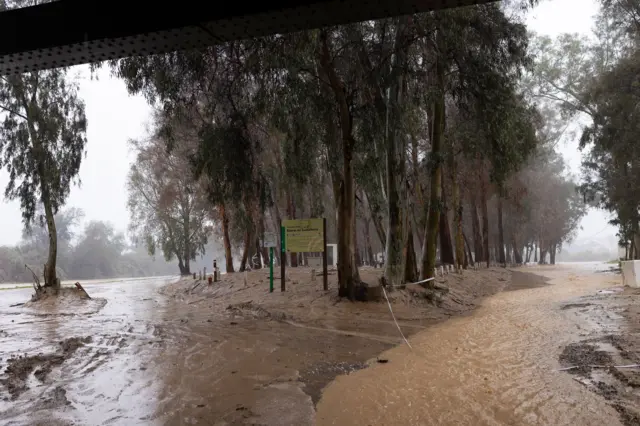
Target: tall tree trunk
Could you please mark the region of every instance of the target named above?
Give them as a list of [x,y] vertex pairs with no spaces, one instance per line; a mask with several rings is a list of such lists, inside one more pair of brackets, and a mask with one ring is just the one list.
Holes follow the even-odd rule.
[[463,232],[463,208],[460,195],[460,190],[458,182],[455,159],[451,160],[451,175],[453,198],[454,222],[454,231],[456,266],[458,270],[463,269],[465,261],[464,262],[465,254]]
[[186,271],[182,256],[180,255],[177,256],[178,260],[178,264],[181,276],[189,275],[188,271],[187,273]]
[[505,244],[503,222],[503,201],[499,192],[497,198],[498,224],[498,261],[503,267],[506,266],[505,248]]
[[411,216],[413,219],[415,225],[413,229],[417,237],[417,241],[422,242],[424,239],[424,233],[425,227],[424,222],[424,213],[425,209],[421,207],[426,203],[423,193],[422,185],[419,178],[419,168],[418,141],[417,137],[413,136],[411,138],[411,147],[412,169],[413,185],[415,200],[415,205],[420,206],[421,217],[419,222],[417,219],[415,213],[415,208],[411,209]]
[[482,225],[483,252],[485,256],[486,266],[490,267],[491,258],[490,254],[489,245],[489,220],[488,216],[487,193],[487,189],[485,184],[483,181],[481,192],[481,197]]
[[417,261],[416,254],[414,246],[414,241],[413,230],[409,226],[409,233],[406,244],[405,249],[404,257],[406,258],[405,272],[404,277],[404,281],[410,283],[418,281],[418,274]]
[[471,266],[475,266],[475,261],[472,254],[471,249],[469,242],[465,233],[463,233],[463,240],[464,240],[467,252],[466,259],[467,257],[467,261]]
[[381,211],[381,207],[378,201],[375,197],[369,190],[365,189],[363,191],[366,196],[367,200],[369,216],[373,224],[381,246],[383,253],[386,249],[386,231],[384,227],[382,214]]
[[554,242],[552,245],[551,243],[550,254],[550,263],[551,265],[555,265],[556,261],[556,254],[557,246]]
[[538,245],[536,244],[535,243],[533,247],[534,257],[534,263],[538,263]]
[[326,31],[322,29],[320,38],[321,46],[320,63],[327,76],[338,107],[341,134],[343,162],[342,184],[340,190],[340,199],[338,215],[338,270],[339,296],[355,300],[355,287],[360,280],[357,266],[355,262],[355,243],[353,230],[355,226],[355,191],[353,167],[353,158],[355,141],[352,133],[353,119],[344,89],[344,85],[340,80],[331,61]]
[[640,232],[638,229],[638,225],[636,225],[636,229],[633,234],[634,252],[633,260],[634,259],[635,260],[639,259],[640,250],[638,249],[640,246]]
[[370,223],[371,221],[369,217],[364,218],[364,239],[366,259],[366,263],[370,266],[374,264],[374,256],[373,251],[370,234]]
[[[260,243],[260,237],[256,235],[255,242],[255,252],[258,256],[257,261],[258,262],[256,266],[258,268],[263,268],[263,254],[262,249]],[[268,257],[264,257],[264,260],[268,259]],[[254,265],[251,266],[254,267]]]
[[392,74],[395,78],[391,82],[387,101],[385,134],[386,146],[386,171],[387,209],[388,219],[386,248],[385,280],[386,284],[392,287],[402,284],[406,276],[405,269],[407,258],[404,252],[406,250],[409,226],[407,218],[406,169],[406,139],[405,132],[400,123],[402,116],[401,112],[404,100],[403,91],[406,66],[406,46],[404,46],[404,33],[407,17],[397,19],[398,24],[396,30],[394,49],[395,54],[392,59]]
[[455,264],[454,248],[452,242],[447,212],[444,208],[440,213],[439,226],[440,248],[440,257],[443,264],[451,265]]
[[190,237],[191,233],[188,213],[187,216],[183,223],[184,231],[184,262],[185,270],[184,275],[191,275],[190,266],[190,261],[192,257]]
[[435,96],[433,117],[432,148],[431,152],[432,166],[430,172],[430,199],[427,217],[427,226],[423,248],[421,267],[421,279],[425,279],[434,277],[436,261],[437,244],[440,214],[442,209],[441,203],[442,175],[442,149],[445,121],[445,87],[444,83],[445,73],[444,63],[442,58],[437,58],[436,63],[436,74],[437,92]]
[[261,267],[267,267],[269,260],[269,249],[263,246],[260,248],[260,241],[262,241],[264,246],[265,231],[264,212],[261,212],[259,220],[259,232],[258,245],[258,249],[261,254],[262,258],[261,263]]
[[517,243],[517,238],[516,240],[515,235],[512,239],[513,251],[514,263],[520,266],[523,262],[522,256],[520,252],[519,247]]
[[55,223],[53,210],[51,206],[48,190],[45,190],[42,197],[45,211],[45,217],[47,225],[49,240],[48,256],[45,270],[43,271],[45,286],[52,287],[59,290],[60,284],[57,278],[56,270],[57,252],[57,232]]
[[471,191],[470,198],[471,215],[472,223],[472,229],[474,245],[475,261],[479,263],[485,261],[480,224],[478,215],[477,198],[475,191]]
[[[291,191],[289,191],[288,198],[288,204],[287,211],[289,219],[296,219],[296,210],[295,205]],[[297,253],[291,252],[290,255],[290,267],[298,267],[298,258]]]
[[243,273],[246,269],[247,264],[249,257],[250,248],[251,242],[251,238],[250,233],[247,229],[244,234],[244,239],[243,252],[239,271]]
[[223,236],[223,244],[225,253],[226,273],[233,273],[234,271],[232,252],[230,237],[229,226],[229,220],[228,213],[226,209],[224,204],[220,204],[219,208],[222,220]]

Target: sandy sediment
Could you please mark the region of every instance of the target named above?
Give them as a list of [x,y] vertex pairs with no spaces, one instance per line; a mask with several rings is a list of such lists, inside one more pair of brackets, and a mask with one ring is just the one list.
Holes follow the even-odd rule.
[[[269,293],[268,270],[223,275],[221,282],[210,284],[187,278],[166,286],[160,291],[171,300],[169,311],[179,313],[179,320],[171,314],[164,327],[168,336],[178,336],[158,358],[158,365],[166,366],[157,419],[169,425],[187,418],[195,422],[216,420],[218,424],[306,425],[315,423],[315,405],[320,399],[323,390],[335,377],[368,368],[382,351],[404,343],[385,302],[351,302],[337,297],[336,271],[330,271],[328,292],[323,291],[322,278],[308,268],[289,268],[286,277],[286,292],[280,292],[279,270],[276,274],[275,292]],[[483,298],[501,291],[511,283],[511,271],[501,268],[490,268],[438,277],[439,286],[447,287],[449,291],[436,296],[416,285],[388,293],[394,313],[404,335],[409,336],[450,318],[467,314],[479,305]],[[381,277],[382,269],[363,268],[359,271],[364,282],[375,283]]]

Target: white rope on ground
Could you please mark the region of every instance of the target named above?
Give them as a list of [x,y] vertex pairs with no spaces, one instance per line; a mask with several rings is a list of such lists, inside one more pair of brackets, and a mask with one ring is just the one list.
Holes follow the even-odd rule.
[[582,367],[597,368],[640,368],[640,364],[630,364],[628,365],[587,365],[573,366],[562,368],[555,371],[565,371]]
[[392,310],[392,308],[385,289],[383,285],[382,287],[383,293],[388,304],[389,309],[394,322],[398,329],[403,339],[410,349],[412,349],[412,347],[402,332],[400,327],[398,323]]
[[435,277],[431,277],[433,278],[427,278],[427,279],[412,283],[407,283],[404,285],[410,285],[421,284],[430,281],[435,280]]

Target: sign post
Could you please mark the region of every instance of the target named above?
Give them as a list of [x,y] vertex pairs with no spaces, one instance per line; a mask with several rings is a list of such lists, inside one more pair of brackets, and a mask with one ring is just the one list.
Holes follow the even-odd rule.
[[327,241],[326,222],[326,218],[323,218],[323,253],[322,251],[323,259],[323,290],[328,292],[328,268],[327,251],[326,246],[327,248]]
[[275,233],[269,232],[265,232],[264,235],[263,247],[269,247],[269,259],[270,277],[269,275],[270,280],[270,284],[269,291],[272,293],[274,289],[273,262],[273,248],[277,246],[277,239]]
[[274,290],[274,283],[273,264],[273,247],[269,247],[269,252],[270,272],[270,292],[271,294]]
[[[305,219],[289,220],[282,221],[281,227],[282,255],[286,257],[286,251],[298,253],[322,253],[323,271],[323,286],[324,290],[328,290],[328,281],[326,241],[326,218]],[[284,279],[284,264],[282,267],[282,292],[285,288]]]

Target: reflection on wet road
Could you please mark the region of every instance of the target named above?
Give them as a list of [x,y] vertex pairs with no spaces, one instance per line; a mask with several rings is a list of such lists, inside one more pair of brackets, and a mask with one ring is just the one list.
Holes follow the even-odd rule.
[[107,284],[86,285],[87,290],[94,299],[106,298],[108,302],[100,309],[100,301],[91,305],[100,311],[92,315],[83,314],[87,307],[68,306],[36,311],[20,306],[11,308],[10,305],[28,301],[32,289],[0,291],[0,366],[4,369],[10,357],[29,355],[60,353],[59,343],[71,337],[91,337],[91,341],[76,350],[74,354],[51,371],[42,382],[31,376],[27,378],[28,389],[12,402],[4,389],[0,389],[0,397],[10,400],[0,400],[0,423],[8,425],[41,424],[46,420],[46,424],[150,424],[155,410],[159,384],[147,365],[156,349],[162,346],[157,325],[161,320],[164,308],[163,299],[157,296],[157,289],[171,279],[144,280]]

